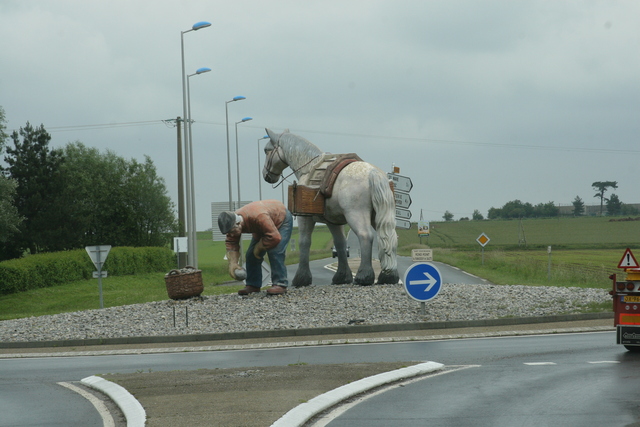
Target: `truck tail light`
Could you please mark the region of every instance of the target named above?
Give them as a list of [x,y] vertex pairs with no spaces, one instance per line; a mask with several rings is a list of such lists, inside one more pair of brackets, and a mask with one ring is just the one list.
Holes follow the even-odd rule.
[[623,282],[617,282],[616,285],[617,290],[620,291],[624,291],[625,289],[625,283]]
[[635,287],[635,283],[633,282],[627,282],[626,285],[626,290],[629,291],[633,291]]

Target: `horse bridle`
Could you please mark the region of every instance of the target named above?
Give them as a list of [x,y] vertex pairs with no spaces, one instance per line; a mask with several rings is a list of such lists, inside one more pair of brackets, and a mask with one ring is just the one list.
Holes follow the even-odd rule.
[[[265,167],[267,170],[267,176],[272,177],[277,176],[275,173],[271,172],[271,168],[273,159],[273,152],[278,152],[278,160],[279,160],[286,165],[288,164],[286,162],[279,153],[280,146],[279,143],[274,143],[274,149],[270,151],[268,155],[266,160]],[[301,166],[297,169],[292,171],[290,174],[285,177],[283,177],[281,181],[273,187],[276,188],[289,177],[312,162],[316,159],[322,155],[320,154],[314,157],[306,163]]]
[[279,153],[279,149],[280,147],[278,143],[274,144],[274,148],[267,156],[265,167],[267,171],[267,176],[271,178],[276,178],[276,182],[279,175],[271,171],[271,167],[273,166],[273,157],[274,152],[277,152],[278,156],[278,160],[285,164],[287,164]]

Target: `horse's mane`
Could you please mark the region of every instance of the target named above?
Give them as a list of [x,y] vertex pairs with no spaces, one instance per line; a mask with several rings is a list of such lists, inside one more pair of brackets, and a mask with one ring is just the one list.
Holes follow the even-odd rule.
[[311,161],[316,158],[321,159],[322,151],[315,145],[306,139],[297,135],[285,131],[280,137],[278,142],[285,152],[290,164],[289,166],[294,170],[300,169],[305,170],[317,162]]

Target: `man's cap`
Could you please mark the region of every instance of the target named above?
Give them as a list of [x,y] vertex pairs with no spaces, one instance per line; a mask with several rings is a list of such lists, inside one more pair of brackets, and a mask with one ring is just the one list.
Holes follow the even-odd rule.
[[218,217],[218,225],[221,233],[226,234],[234,227],[237,221],[237,215],[233,212],[225,211],[220,213]]

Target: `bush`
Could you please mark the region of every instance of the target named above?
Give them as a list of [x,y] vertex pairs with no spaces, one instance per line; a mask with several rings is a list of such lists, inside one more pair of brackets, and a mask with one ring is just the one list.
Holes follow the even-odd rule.
[[[95,268],[85,250],[68,251],[31,255],[24,258],[0,262],[0,294],[5,295],[39,288],[49,287],[85,279],[90,279]],[[175,264],[174,254],[170,249],[157,247],[142,247],[138,248],[124,247],[116,247],[111,250],[103,267],[109,275],[116,276],[163,271],[169,271]]]

